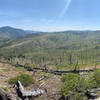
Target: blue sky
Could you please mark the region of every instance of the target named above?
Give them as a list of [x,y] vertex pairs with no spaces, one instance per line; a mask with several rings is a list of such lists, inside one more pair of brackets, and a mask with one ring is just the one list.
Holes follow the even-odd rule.
[[27,30],[31,30],[50,31],[54,31],[71,30],[71,29],[76,30],[93,29],[93,30],[100,29],[100,0],[0,0],[0,26],[9,26],[26,29]]

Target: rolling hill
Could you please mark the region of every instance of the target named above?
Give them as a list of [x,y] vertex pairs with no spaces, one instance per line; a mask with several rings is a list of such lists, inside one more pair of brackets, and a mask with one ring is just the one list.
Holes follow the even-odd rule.
[[3,39],[12,38],[16,38],[24,35],[25,34],[27,33],[24,31],[25,30],[13,28],[8,26],[4,26],[6,27],[1,27],[0,30],[0,38],[5,38]]
[[[16,38],[15,39],[11,38],[14,36],[11,34],[10,39],[4,41],[0,43],[0,57],[5,57],[18,56],[23,55],[28,58],[37,59],[39,60],[41,57],[45,57],[46,60],[49,61],[52,59],[55,59],[61,57],[64,59],[64,62],[69,60],[69,56],[72,55],[74,61],[78,59],[80,60],[84,59],[84,63],[85,62],[89,60],[94,63],[94,59],[95,61],[100,59],[99,54],[100,56],[100,31],[72,31],[54,32],[49,32],[51,33],[46,32],[42,33],[26,34],[26,33],[22,31],[23,33],[22,35],[20,30],[20,34],[19,35],[15,35]],[[18,30],[17,32],[19,32]]]
[[27,30],[29,31],[26,30],[15,28],[8,26],[3,26],[5,27],[0,27],[0,38],[1,40],[8,39],[21,37],[27,34],[32,34],[41,33],[38,31],[33,31]]

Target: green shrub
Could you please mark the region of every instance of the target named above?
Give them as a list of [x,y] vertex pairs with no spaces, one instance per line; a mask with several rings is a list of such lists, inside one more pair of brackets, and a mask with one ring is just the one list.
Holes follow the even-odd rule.
[[80,98],[80,97],[85,95],[84,89],[85,90],[86,90],[88,86],[88,82],[84,77],[80,77],[76,74],[68,73],[70,74],[63,75],[61,79],[63,83],[61,86],[61,89],[62,95],[70,97],[74,96],[74,100],[76,100]]
[[31,85],[34,81],[34,80],[33,76],[26,74],[21,74],[23,73],[20,74],[17,76],[9,79],[8,82],[10,84],[16,84],[18,80],[21,81],[21,82],[23,86],[27,86]]
[[78,87],[78,91],[83,92],[88,88],[88,79],[87,81],[85,77],[80,77],[78,84],[79,86]]
[[93,74],[89,76],[88,82],[89,84],[89,88],[93,88],[97,87],[100,88],[100,70],[95,70]]
[[65,74],[67,75],[63,75],[61,79],[64,83],[63,84],[61,87],[61,91],[64,96],[69,95],[71,95],[73,91],[74,93],[76,91],[75,88],[77,87],[78,83],[78,75],[74,74]]
[[35,68],[35,65],[33,64],[28,64],[30,65],[26,65],[25,68]]

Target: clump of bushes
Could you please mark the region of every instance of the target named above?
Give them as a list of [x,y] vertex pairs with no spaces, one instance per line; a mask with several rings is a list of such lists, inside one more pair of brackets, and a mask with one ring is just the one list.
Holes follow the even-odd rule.
[[32,85],[30,84],[34,83],[35,80],[34,80],[33,76],[26,74],[21,73],[17,76],[9,79],[8,82],[10,84],[16,84],[18,80],[21,81],[22,85],[26,87],[27,86]]
[[[63,83],[61,86],[61,91],[63,96],[66,97],[66,96],[70,98],[71,97],[72,98],[73,96],[74,100],[77,100],[81,98],[79,97],[85,96],[86,91],[87,89],[100,88],[100,70],[96,70],[91,74],[90,74],[88,78],[87,78],[80,76],[76,75],[78,74],[73,74],[71,73],[63,75],[61,79]],[[68,100],[70,100],[69,98]]]
[[89,86],[89,88],[100,88],[100,70],[95,70],[93,74],[91,75],[90,76],[88,80]]
[[88,86],[88,82],[84,77],[80,77],[76,74],[74,74],[70,73],[70,74],[63,75],[61,79],[63,83],[61,87],[61,91],[63,96],[65,96],[69,97],[69,98],[73,96],[74,98],[74,100],[78,100],[80,97],[85,95],[84,89],[85,91]]

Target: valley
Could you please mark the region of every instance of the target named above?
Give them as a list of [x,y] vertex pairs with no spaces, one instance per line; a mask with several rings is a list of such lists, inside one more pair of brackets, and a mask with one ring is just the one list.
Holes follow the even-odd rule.
[[[40,87],[46,91],[43,95],[35,97],[29,98],[29,100],[67,100],[65,99],[72,100],[88,100],[88,97],[89,97],[89,100],[95,100],[89,96],[87,96],[87,91],[92,89],[99,88],[100,86],[100,80],[99,82],[100,76],[100,31],[92,31],[88,30],[84,31],[72,31],[50,32],[39,32],[27,31],[10,27],[4,27],[0,28],[0,89],[1,89],[9,94],[13,94],[16,99],[18,96],[14,87],[13,87],[16,83],[19,80],[25,88],[25,90],[32,91],[33,91]],[[71,72],[59,74],[60,71],[69,71]],[[81,73],[78,72],[82,70],[83,72]],[[37,69],[44,69],[42,70],[35,70]],[[55,71],[55,73],[51,72]],[[95,97],[96,99],[98,96]],[[88,70],[93,70],[91,71]],[[19,100],[22,98],[18,99]]]

